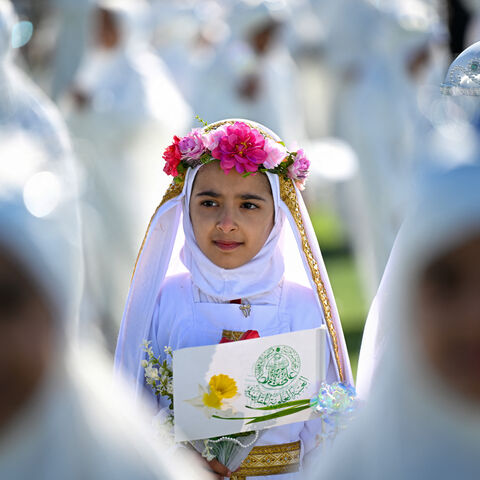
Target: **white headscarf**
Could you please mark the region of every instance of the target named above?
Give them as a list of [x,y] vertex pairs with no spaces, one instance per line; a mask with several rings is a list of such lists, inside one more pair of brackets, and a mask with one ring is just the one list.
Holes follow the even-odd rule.
[[[480,468],[480,413],[443,381],[429,364],[422,348],[422,341],[417,331],[414,298],[420,275],[433,259],[480,233],[480,167],[466,166],[443,174],[432,174],[424,180],[418,198],[401,228],[376,299],[376,310],[368,320],[370,324],[362,350],[362,356],[368,356],[375,363],[371,379],[372,386],[368,402],[356,422],[338,441],[331,456],[319,462],[311,471],[310,478],[328,477],[332,471],[338,479],[356,478],[372,480],[388,478],[393,480],[402,479],[446,478],[466,479],[475,478]],[[364,388],[364,373],[359,372],[359,387]]]
[[[263,248],[251,262],[237,269],[225,270],[211,264],[199,250],[194,239],[190,220],[183,221],[186,236],[185,263],[191,270],[193,282],[206,293],[228,300],[263,293],[266,289],[275,287],[282,277],[283,266],[282,257],[285,264],[285,279],[308,286],[315,291],[319,317],[327,317],[326,325],[329,329],[331,350],[336,352],[335,368],[341,379],[349,383],[353,382],[347,351],[332,291],[312,224],[300,193],[293,183],[285,198],[282,194],[280,180],[277,175],[268,175],[275,203],[275,225]],[[142,342],[147,339],[157,298],[165,277],[179,272],[181,268],[178,256],[184,241],[183,230],[178,228],[183,213],[185,214],[196,170],[189,168],[183,185],[172,184],[167,191],[162,202],[153,216],[139,254],[128,296],[118,340],[115,361],[117,372],[121,371],[136,379],[137,394],[141,396],[144,375],[141,364],[144,354],[141,348]],[[264,126],[251,121],[234,119],[216,123],[245,121],[265,134],[277,139],[276,135]],[[212,272],[217,281],[223,277],[219,287],[210,282],[203,267]],[[256,267],[265,269],[272,277],[270,278]],[[305,250],[307,243],[311,252]],[[282,221],[285,216],[289,222]]]
[[284,267],[283,256],[278,245],[285,217],[279,206],[280,199],[279,192],[279,185],[275,178],[274,174],[267,173],[273,196],[275,208],[275,222],[267,240],[256,256],[244,265],[233,269],[222,269],[209,260],[201,250],[196,241],[190,217],[190,199],[195,177],[200,167],[197,167],[188,178],[185,185],[186,193],[183,208],[183,227],[185,235],[185,243],[181,253],[183,263],[191,274],[193,283],[204,293],[220,300],[227,300],[250,297],[271,291],[280,283],[284,273]]

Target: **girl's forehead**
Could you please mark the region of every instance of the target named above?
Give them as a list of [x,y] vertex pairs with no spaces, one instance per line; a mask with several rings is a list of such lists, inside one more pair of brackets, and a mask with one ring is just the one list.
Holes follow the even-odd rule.
[[201,190],[209,190],[214,191],[223,195],[236,194],[240,192],[271,194],[271,188],[270,183],[267,177],[264,173],[258,173],[247,176],[244,176],[233,169],[227,174],[221,169],[218,162],[213,162],[200,168],[196,175],[192,188],[192,193],[196,193]]

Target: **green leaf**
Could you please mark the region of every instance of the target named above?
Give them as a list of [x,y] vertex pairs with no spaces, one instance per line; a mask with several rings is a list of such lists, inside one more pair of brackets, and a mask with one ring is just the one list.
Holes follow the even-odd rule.
[[215,415],[212,415],[212,418],[214,418],[226,420],[238,420],[255,419],[259,417],[223,417]]
[[265,421],[289,415],[297,413],[306,409],[310,407],[310,401],[305,401],[309,403],[305,403],[300,405],[267,415],[262,416],[246,417],[223,417],[215,415],[211,415],[214,418],[226,420],[252,420],[246,424],[248,425],[251,424]]
[[198,114],[197,116],[196,114],[195,119],[204,126],[208,126],[208,123],[203,120]]
[[247,425],[254,423],[256,423],[273,419],[297,413],[308,408],[310,408],[309,405],[303,405],[303,406],[291,408],[277,412],[268,415],[257,417],[254,418],[254,419],[247,423]]
[[246,408],[257,410],[275,410],[282,409],[288,407],[295,406],[306,405],[310,404],[310,400],[306,399],[302,399],[304,400],[298,400],[287,402],[282,404],[278,404],[270,406],[264,407],[254,407],[246,406]]

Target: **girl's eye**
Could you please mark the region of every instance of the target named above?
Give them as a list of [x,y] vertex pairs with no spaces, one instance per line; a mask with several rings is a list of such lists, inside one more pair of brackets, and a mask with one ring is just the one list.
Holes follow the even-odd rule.
[[245,202],[242,204],[242,208],[253,210],[253,209],[257,209],[258,207],[257,205],[250,202]]
[[201,201],[201,205],[207,207],[213,207],[219,205],[213,200],[206,200],[202,202]]

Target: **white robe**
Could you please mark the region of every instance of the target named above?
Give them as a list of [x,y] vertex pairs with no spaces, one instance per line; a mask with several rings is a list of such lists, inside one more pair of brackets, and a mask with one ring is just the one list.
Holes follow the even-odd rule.
[[[244,300],[252,304],[251,315],[245,318],[237,304],[215,303],[215,299],[207,297],[192,284],[190,274],[186,273],[167,278],[159,294],[148,339],[151,343],[155,355],[164,358],[164,347],[169,346],[174,350],[182,348],[216,344],[220,342],[223,330],[243,331],[256,329],[261,337],[318,327],[325,321],[316,314],[314,294],[312,290],[291,282],[283,282],[271,292]],[[322,427],[320,419],[271,428],[262,435],[257,445],[268,445],[294,442],[300,440],[302,445],[301,458],[313,450],[321,439],[320,435]],[[327,350],[327,382],[331,383],[338,380],[331,358],[331,353]],[[156,402],[151,386],[145,385],[147,395]],[[271,478],[298,478],[298,474],[286,474],[281,476],[276,475]],[[159,408],[168,406],[160,399]]]
[[125,401],[129,393],[119,391],[115,405],[111,405],[111,392],[105,366],[95,359],[67,354],[58,358],[58,364],[53,366],[40,390],[6,428],[0,432],[0,478],[7,480],[28,480],[33,478],[41,480],[84,480],[132,479],[145,480],[163,480],[177,478],[184,478],[182,470],[167,461],[167,456],[160,451],[148,431],[133,413],[132,405]]

